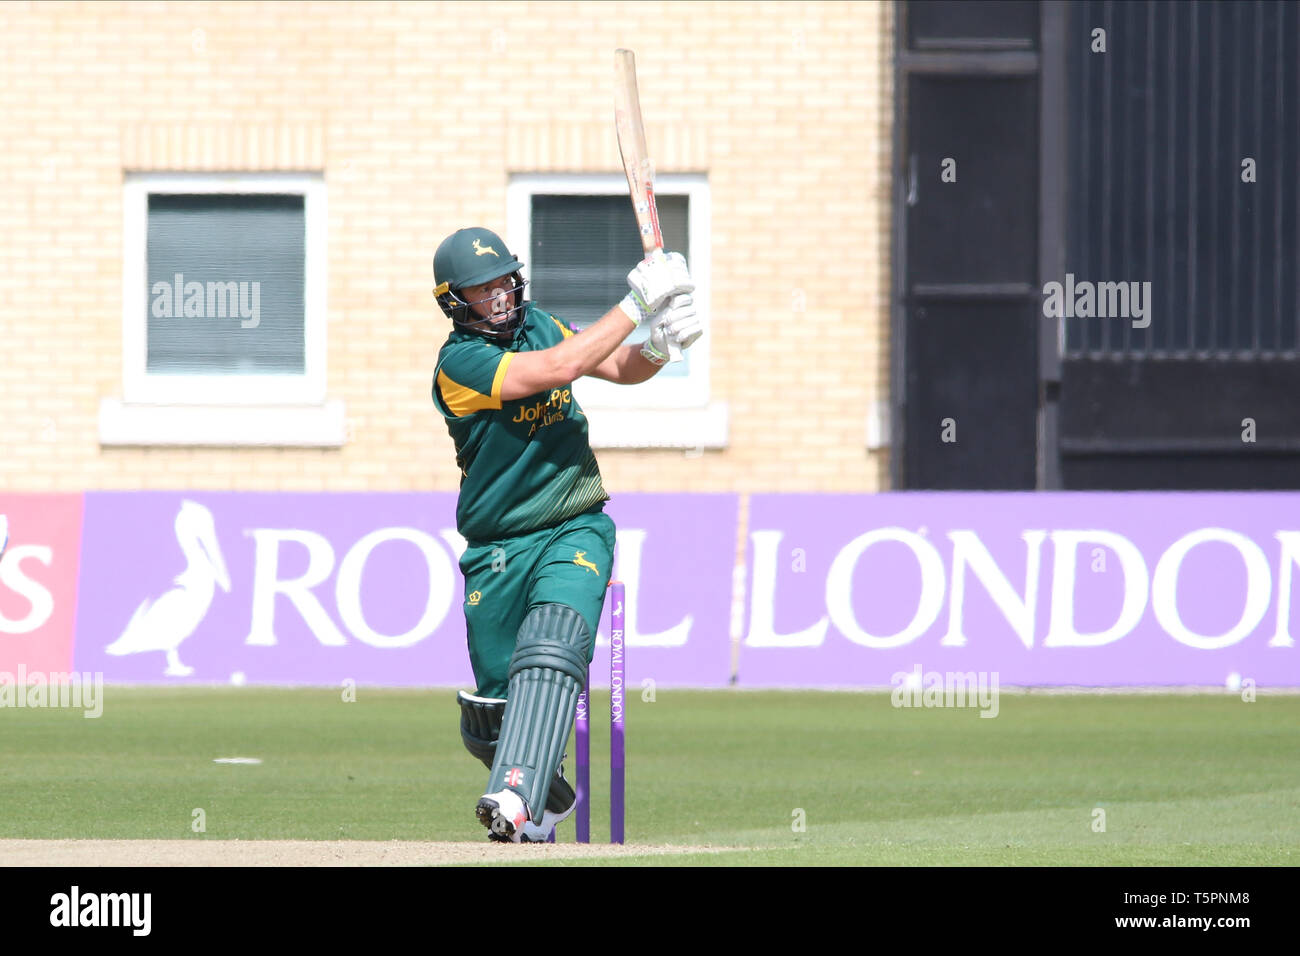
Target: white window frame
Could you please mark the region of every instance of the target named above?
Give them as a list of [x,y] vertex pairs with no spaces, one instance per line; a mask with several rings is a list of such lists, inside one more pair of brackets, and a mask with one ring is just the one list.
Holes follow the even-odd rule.
[[[325,185],[322,176],[298,173],[217,174],[151,173],[128,174],[125,185],[124,273],[124,400],[129,403],[276,405],[323,403],[325,395],[326,320],[325,305],[325,248],[326,234]],[[161,193],[184,194],[286,194],[303,196],[306,229],[304,275],[304,374],[240,375],[170,374],[146,372],[148,303],[147,272],[148,196]]]
[[[577,382],[574,389],[589,417],[591,443],[596,447],[653,447],[714,448],[726,446],[727,410],[724,403],[711,402],[710,375],[712,336],[708,334],[710,314],[711,254],[711,205],[708,178],[701,174],[663,174],[655,177],[656,194],[688,196],[688,223],[691,273],[697,285],[694,300],[707,333],[690,349],[691,369],[686,378],[656,378],[634,386],[619,385],[588,376]],[[513,174],[507,189],[507,243],[524,264],[524,277],[529,278],[532,195],[627,195],[627,181],[622,173],[602,174]]]
[[[124,185],[123,278],[123,397],[100,402],[100,439],[102,444],[156,445],[298,445],[334,447],[344,444],[345,426],[343,402],[326,400],[327,300],[327,231],[326,186],[321,173],[225,173],[151,172],[126,174]],[[148,196],[158,194],[286,194],[304,197],[304,370],[302,374],[232,375],[148,373],[147,368],[148,299],[147,278]]]

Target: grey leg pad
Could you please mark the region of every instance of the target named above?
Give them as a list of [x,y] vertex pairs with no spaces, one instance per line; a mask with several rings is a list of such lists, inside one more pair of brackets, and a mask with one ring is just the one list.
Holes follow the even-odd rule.
[[[491,794],[509,786],[526,800],[532,820],[540,823],[544,809],[568,795],[552,793],[552,780],[563,784],[568,793],[573,792],[557,773],[574,717],[577,699],[585,684],[589,632],[584,618],[576,611],[562,604],[541,605],[528,614],[521,626],[509,672],[508,698],[487,791]],[[552,807],[554,813],[566,807]]]

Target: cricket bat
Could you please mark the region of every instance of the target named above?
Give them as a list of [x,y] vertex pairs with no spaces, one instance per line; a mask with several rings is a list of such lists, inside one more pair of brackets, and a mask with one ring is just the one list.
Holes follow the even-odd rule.
[[[658,217],[654,188],[654,170],[647,146],[641,112],[633,51],[619,48],[615,53],[615,125],[620,152],[627,179],[636,222],[646,258],[664,258],[663,240]],[[682,357],[680,347],[670,342],[670,361],[679,361]]]

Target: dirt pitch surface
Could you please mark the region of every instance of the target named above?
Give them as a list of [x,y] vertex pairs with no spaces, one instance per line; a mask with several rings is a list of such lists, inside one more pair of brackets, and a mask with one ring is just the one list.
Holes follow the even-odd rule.
[[620,856],[667,856],[689,853],[724,852],[719,848],[703,847],[593,844],[544,844],[508,845],[485,842],[243,841],[194,840],[0,840],[0,866],[75,867],[118,866],[132,867],[311,866],[419,866],[517,862],[521,860],[574,860]]

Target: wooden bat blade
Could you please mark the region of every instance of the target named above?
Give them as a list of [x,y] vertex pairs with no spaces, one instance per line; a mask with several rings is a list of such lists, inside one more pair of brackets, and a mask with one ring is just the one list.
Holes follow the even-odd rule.
[[[631,50],[620,49],[615,51],[615,120],[617,137],[641,242],[647,257],[664,257],[663,242],[654,191],[654,171],[646,141],[640,105],[634,55]],[[673,340],[668,345],[671,362],[681,361],[681,349]]]
[[649,156],[640,106],[634,54],[631,50],[620,49],[615,52],[615,113],[620,151],[626,167],[630,162],[640,163],[648,160]]
[[644,252],[648,254],[664,248],[654,195],[654,172],[647,145],[639,100],[634,54],[631,50],[620,49],[615,51],[615,122],[618,142]]

